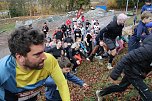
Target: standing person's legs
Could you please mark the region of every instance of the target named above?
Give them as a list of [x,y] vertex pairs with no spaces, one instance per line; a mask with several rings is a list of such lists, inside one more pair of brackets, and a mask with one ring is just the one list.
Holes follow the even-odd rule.
[[113,58],[115,57],[116,53],[116,47],[115,40],[111,40],[111,39],[106,38],[103,40],[104,42],[110,50],[109,58],[109,62],[107,67],[108,69],[112,69],[113,68],[112,65]]
[[47,32],[44,32],[45,38],[47,37]]
[[91,54],[92,50],[92,43],[89,43],[89,51],[88,56]]
[[111,51],[110,54],[109,58],[110,56],[109,61],[109,62],[111,65],[114,57],[115,57],[116,53],[116,49],[110,50]]
[[93,57],[94,57],[96,53],[99,48],[99,45],[96,45],[90,54],[89,58],[91,62],[92,60],[93,62]]
[[133,86],[137,89],[140,95],[142,100],[145,101],[152,101],[152,93],[149,89],[147,85],[142,81],[144,80],[139,78],[137,79],[133,79],[129,80]]
[[71,62],[73,65],[72,71],[75,73],[76,73],[76,69],[78,66],[77,62],[75,60],[71,60]]
[[85,46],[87,51],[87,55],[88,57],[91,53],[90,54],[90,49],[89,44],[88,46],[85,42]]
[[131,84],[128,80],[126,76],[125,75],[122,79],[122,80],[119,85],[113,85],[106,88],[102,90],[98,90],[97,89],[96,94],[98,98],[98,101],[102,101],[101,98],[102,100],[102,96],[113,93],[114,92],[120,92],[125,91],[127,87]]

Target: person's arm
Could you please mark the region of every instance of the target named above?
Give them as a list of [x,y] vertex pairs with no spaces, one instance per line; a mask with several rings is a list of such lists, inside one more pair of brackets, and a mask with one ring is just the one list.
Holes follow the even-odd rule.
[[142,33],[143,27],[144,26],[139,25],[137,28],[137,40],[140,41]]
[[110,22],[107,26],[100,30],[99,34],[96,36],[96,41],[103,40],[104,34],[104,33],[108,33],[108,31],[112,29],[113,26],[110,24],[113,22]]
[[65,53],[65,51],[62,47],[61,51],[61,55],[59,55],[64,57]]
[[67,75],[66,75],[68,80],[82,87],[84,83],[85,82],[78,77],[71,73],[67,73]]
[[51,63],[48,63],[48,65],[52,65],[52,68],[50,72],[51,77],[52,77],[56,84],[58,88],[60,95],[62,99],[62,101],[70,101],[70,95],[68,85],[66,80],[62,72],[61,68],[60,68],[58,63],[56,59],[52,56],[53,59],[49,62]]
[[110,75],[110,76],[113,80],[117,80],[117,79],[121,74],[123,70],[126,66],[127,65],[131,65],[135,63],[136,63],[140,62],[139,63],[146,60],[152,59],[152,49],[151,44],[149,45],[150,44],[146,44],[146,45],[141,46],[143,47],[139,47],[139,48],[132,51],[131,51],[127,54],[119,61],[114,69]]
[[141,9],[141,15],[145,10],[145,4]]
[[56,36],[57,32],[58,31],[54,31],[53,35],[52,33],[52,38],[54,38]]
[[100,31],[99,33],[96,37],[96,41],[103,40],[104,33],[108,30],[107,27],[105,27],[101,30]]
[[49,27],[47,25],[47,32],[49,32]]
[[87,53],[87,50],[83,43],[80,43],[80,48],[84,50],[83,51]]
[[44,25],[42,28],[42,32],[44,29]]

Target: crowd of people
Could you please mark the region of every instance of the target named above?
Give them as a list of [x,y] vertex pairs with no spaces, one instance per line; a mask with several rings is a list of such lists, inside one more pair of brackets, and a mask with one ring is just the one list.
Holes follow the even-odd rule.
[[[46,43],[45,52],[53,54],[54,57],[55,55],[55,58],[63,57],[67,57],[71,62],[73,64],[73,68],[72,71],[75,72],[76,72],[76,68],[81,64],[83,60],[87,60],[93,62],[93,58],[96,57],[101,59],[104,58],[109,58],[109,63],[107,64],[107,68],[110,69],[112,69],[112,61],[115,55],[120,51],[118,48],[122,47],[125,42],[128,42],[123,38],[122,31],[124,24],[127,19],[127,15],[126,15],[122,13],[115,17],[114,17],[112,21],[105,27],[102,29],[100,29],[100,26],[98,20],[93,20],[89,22],[89,20],[83,21],[71,21],[71,23],[66,23],[57,28],[57,29],[52,36],[52,38],[48,37],[46,37],[47,41]],[[117,45],[116,46],[116,41],[119,44]]]
[[[89,85],[75,75],[78,69],[82,62],[87,61],[94,62],[95,58],[98,60],[108,59],[107,68],[109,70],[113,69],[109,77],[113,80],[117,80],[119,76],[123,73],[122,81],[119,84],[110,86],[106,88],[96,91],[98,101],[102,101],[103,96],[115,92],[122,92],[131,84],[137,89],[141,97],[141,101],[152,101],[152,94],[147,85],[143,81],[146,77],[152,70],[152,39],[151,30],[147,30],[150,26],[151,28],[152,14],[150,9],[145,9],[147,6],[145,6],[142,9],[141,19],[136,27],[134,28],[133,35],[129,36],[123,35],[122,33],[125,23],[128,17],[125,13],[121,13],[113,17],[112,21],[103,28],[101,29],[98,19],[90,21],[86,19],[83,15],[78,19],[73,19],[72,21],[69,19],[55,30],[50,38],[49,27],[45,21],[42,30],[35,29],[30,27],[30,28],[24,26],[20,27],[13,32],[8,40],[8,44],[11,54],[1,59],[0,62],[1,66],[0,71],[0,101],[36,101],[38,94],[42,91],[42,86],[46,87],[45,93],[46,101],[70,101],[70,93],[68,87],[67,80],[68,80],[85,88],[85,89],[89,89]],[[117,63],[115,67],[112,66],[112,62],[116,55],[119,55],[119,52],[124,48],[124,44],[128,44],[128,53]],[[151,4],[149,4],[150,0],[146,0],[146,4],[152,9]]]

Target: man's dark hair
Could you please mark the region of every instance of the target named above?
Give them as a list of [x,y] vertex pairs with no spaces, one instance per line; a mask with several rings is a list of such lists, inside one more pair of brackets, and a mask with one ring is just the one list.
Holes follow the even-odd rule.
[[21,54],[19,55],[26,56],[27,54],[27,53],[31,51],[30,47],[32,46],[30,45],[36,45],[43,44],[45,39],[44,34],[42,33],[38,30],[34,29],[30,29],[26,27],[20,27],[13,32],[8,40],[8,45],[12,56],[13,55],[15,58],[16,53]]

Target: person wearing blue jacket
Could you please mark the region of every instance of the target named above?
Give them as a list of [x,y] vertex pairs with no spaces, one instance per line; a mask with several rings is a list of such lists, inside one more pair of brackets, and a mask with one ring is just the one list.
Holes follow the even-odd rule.
[[148,11],[152,13],[152,9],[151,0],[145,0],[145,5],[143,5],[141,11],[141,15],[144,11]]
[[63,101],[70,101],[70,95],[68,86],[67,81],[64,76],[59,66],[58,62],[51,54],[47,53],[44,52],[45,40],[45,38],[44,33],[37,29],[31,29],[24,26],[16,29],[12,32],[8,40],[8,46],[11,54],[8,55],[0,59],[0,101],[37,101],[37,98],[41,91],[42,91],[44,83],[48,76],[51,76],[56,83],[58,87],[62,100]]
[[[59,65],[62,70],[63,73],[66,79],[74,83],[79,85],[80,86],[86,88],[84,89],[88,89],[89,86],[82,80],[76,76],[74,74],[70,73],[71,67],[72,69],[72,64],[70,62],[68,58],[64,57],[60,57],[58,60]],[[49,76],[46,80],[45,82],[46,90],[45,94],[46,98],[46,101],[62,101],[58,90],[57,86],[52,78],[52,77]]]
[[128,51],[130,51],[139,47],[140,47],[140,44],[145,38],[146,37],[149,35],[148,27],[147,29],[146,24],[150,22],[152,18],[152,14],[150,12],[146,11],[144,11],[141,16],[141,20],[134,30],[134,34],[130,37],[130,39],[128,43]]

